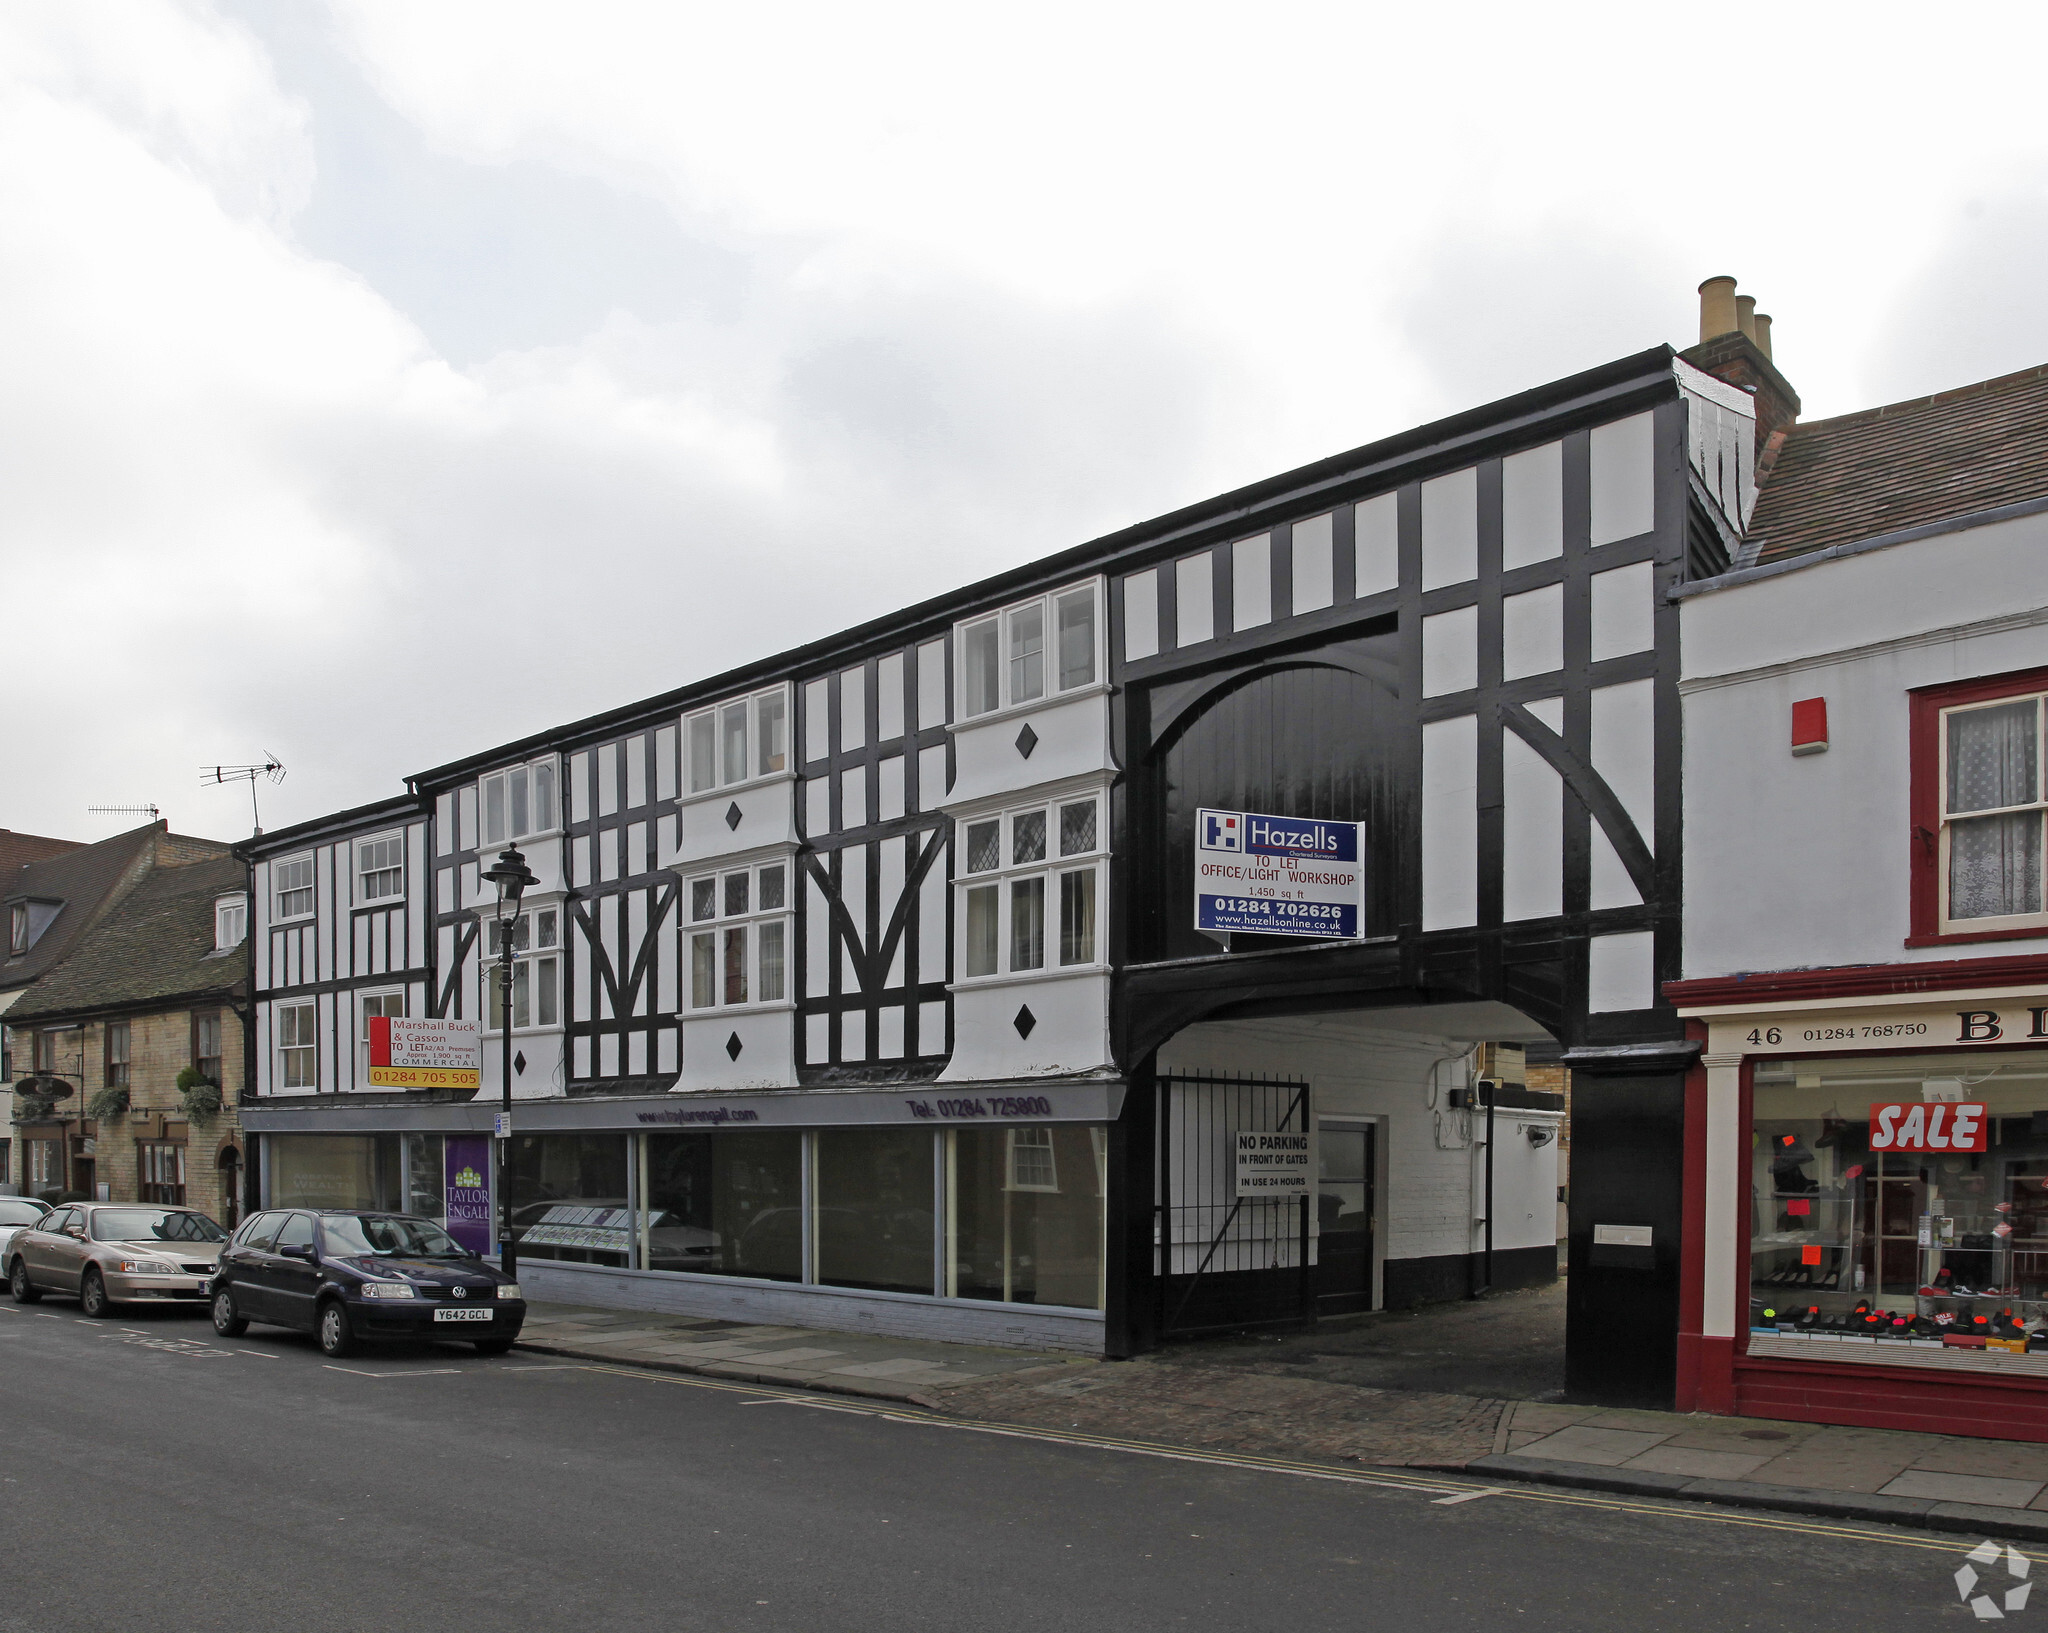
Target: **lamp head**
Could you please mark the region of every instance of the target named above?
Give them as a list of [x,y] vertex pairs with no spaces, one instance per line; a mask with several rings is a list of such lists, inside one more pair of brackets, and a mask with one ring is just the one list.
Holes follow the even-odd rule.
[[516,918],[520,901],[526,889],[540,882],[526,865],[523,855],[514,847],[501,852],[497,860],[483,875],[497,888],[500,919]]

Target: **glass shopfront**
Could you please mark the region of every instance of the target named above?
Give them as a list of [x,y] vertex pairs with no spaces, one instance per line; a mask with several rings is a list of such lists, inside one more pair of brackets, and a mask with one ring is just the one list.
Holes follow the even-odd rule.
[[640,1264],[647,1269],[733,1275],[794,1282],[803,1280],[803,1135],[794,1131],[658,1133],[644,1137],[643,1205],[639,1211]]
[[403,1211],[406,1205],[401,1136],[396,1134],[348,1135],[275,1135],[265,1137],[266,1207],[351,1208]]
[[502,1180],[509,1203],[514,1248],[521,1259],[546,1259],[624,1267],[631,1261],[633,1236],[628,1187],[628,1136],[622,1133],[568,1133],[512,1137]]
[[1101,1309],[1107,1149],[1106,1130],[1096,1127],[961,1128],[950,1132],[948,1293],[956,1297]]
[[1892,1363],[2048,1375],[2048,1050],[1758,1059],[1753,1070],[1749,1168],[1750,1352],[1785,1356],[1784,1338],[1804,1341],[1815,1359],[1864,1358],[1821,1347],[1849,1342],[1886,1343]]

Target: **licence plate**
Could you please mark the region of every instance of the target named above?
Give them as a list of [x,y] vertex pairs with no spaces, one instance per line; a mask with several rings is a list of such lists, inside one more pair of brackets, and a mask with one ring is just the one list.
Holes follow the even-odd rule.
[[434,1310],[433,1319],[437,1322],[491,1321],[494,1312],[488,1307],[467,1307],[439,1307]]

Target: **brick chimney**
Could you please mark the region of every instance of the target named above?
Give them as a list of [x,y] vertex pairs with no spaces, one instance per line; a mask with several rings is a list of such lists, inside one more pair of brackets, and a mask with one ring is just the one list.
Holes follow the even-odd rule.
[[1739,295],[1734,277],[1716,276],[1699,285],[1701,322],[1699,343],[1679,354],[1686,363],[1754,395],[1757,431],[1757,482],[1764,482],[1801,407],[1797,394],[1775,367],[1771,357],[1771,317],[1755,312],[1755,297]]

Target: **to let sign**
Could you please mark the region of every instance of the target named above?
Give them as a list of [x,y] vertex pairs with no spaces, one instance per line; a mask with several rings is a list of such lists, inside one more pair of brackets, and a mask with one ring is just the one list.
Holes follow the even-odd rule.
[[1988,1147],[1988,1120],[1986,1104],[1962,1102],[1872,1104],[1869,1142],[1871,1150],[1920,1153],[1941,1152],[1985,1152]]
[[378,1016],[369,1018],[370,1085],[402,1089],[449,1088],[476,1088],[480,1086],[480,1046],[478,1024],[473,1020],[441,1020]]
[[1361,824],[1199,808],[1196,817],[1195,871],[1196,929],[1213,933],[1244,932],[1327,938],[1357,938],[1363,934],[1364,876],[1364,828]]
[[1241,1131],[1235,1135],[1235,1197],[1244,1198],[1306,1197],[1311,1191],[1310,1137],[1305,1133],[1268,1133]]

